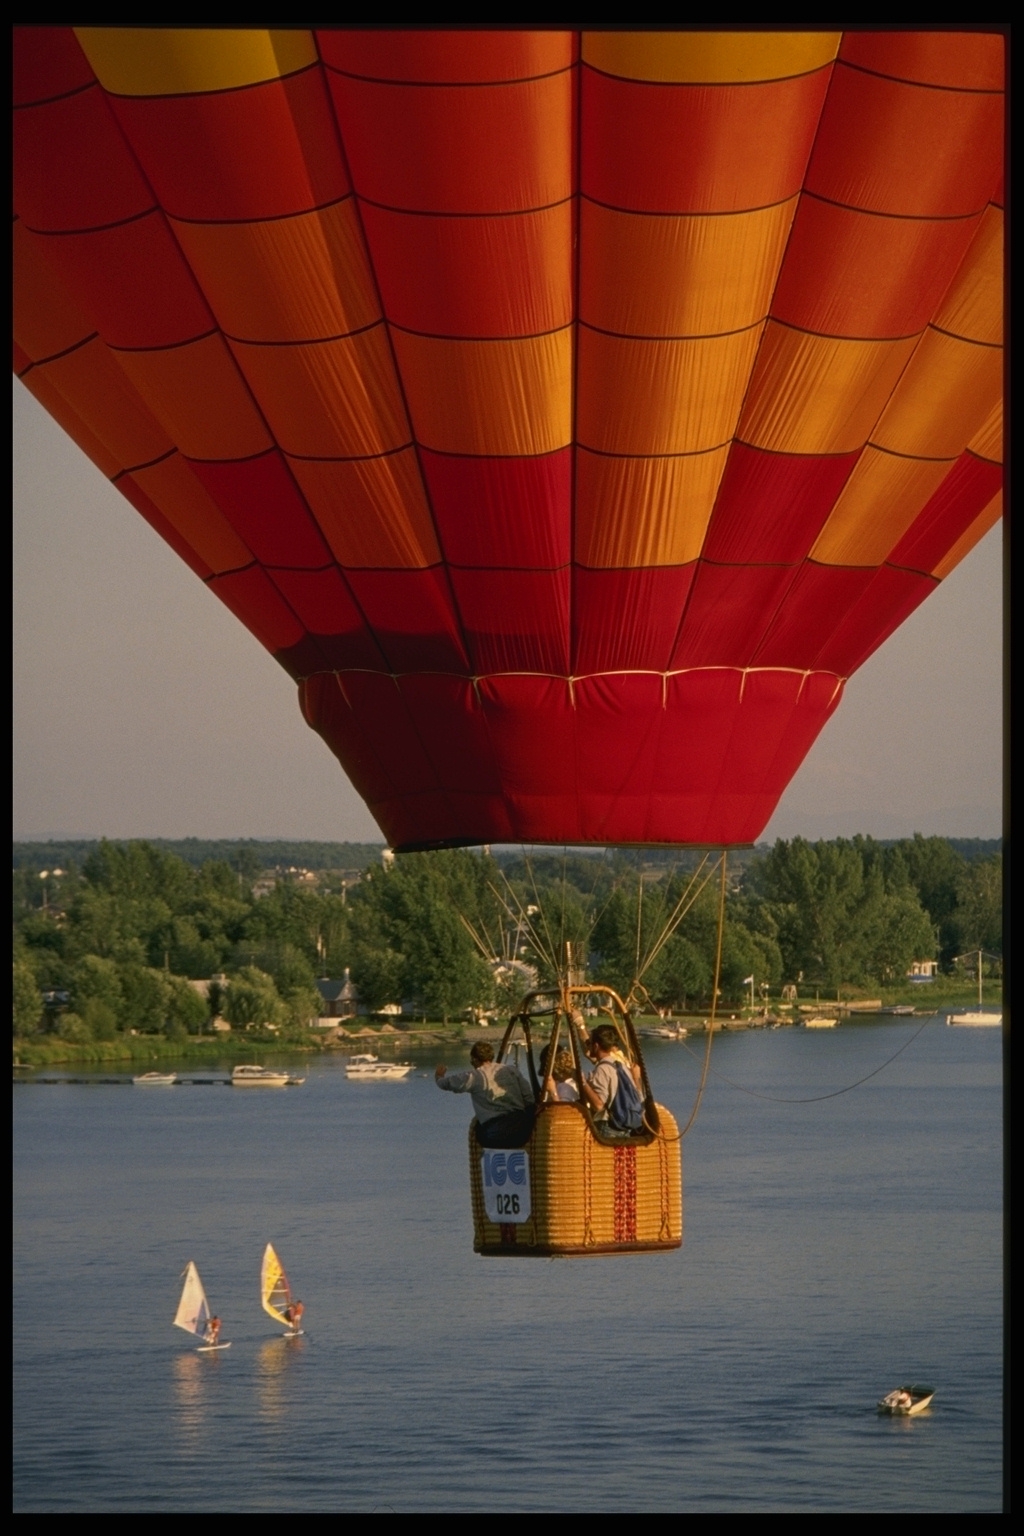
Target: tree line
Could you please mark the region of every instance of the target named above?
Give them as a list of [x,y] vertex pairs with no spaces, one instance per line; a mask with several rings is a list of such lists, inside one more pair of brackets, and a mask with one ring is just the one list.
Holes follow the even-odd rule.
[[[368,863],[359,879],[326,870],[312,884],[282,876],[269,891],[255,860],[210,859],[197,866],[152,843],[99,843],[82,862],[43,879],[26,867],[14,872],[14,1032],[56,1029],[70,1039],[105,1039],[129,1029],[181,1038],[208,1028],[214,1014],[237,1026],[270,1027],[285,1038],[306,1029],[321,1007],[315,980],[349,971],[367,1010],[401,1003],[406,1013],[445,1021],[478,1010],[510,1008],[529,986],[550,983],[567,959],[626,996],[638,981],[655,1006],[682,1009],[707,1003],[714,976],[719,890],[715,869],[689,851],[644,872],[627,853],[507,855],[463,851],[411,854]],[[750,854],[727,881],[720,981],[723,999],[740,1001],[750,976],[774,990],[787,981],[805,988],[874,985],[900,980],[914,960],[935,959],[948,972],[962,952],[979,948],[1001,954],[1001,854],[970,860],[946,839],[917,837],[886,845],[864,837],[811,843],[799,838]],[[664,925],[681,904],[687,909],[677,929],[666,937]],[[217,977],[205,993],[190,983]]]

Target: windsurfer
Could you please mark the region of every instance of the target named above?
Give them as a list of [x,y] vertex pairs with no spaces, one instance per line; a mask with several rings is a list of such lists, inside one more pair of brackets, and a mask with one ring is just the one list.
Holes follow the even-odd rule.
[[214,1346],[217,1344],[221,1327],[221,1320],[216,1316],[211,1316],[206,1323],[205,1334],[205,1339],[208,1345]]
[[297,1300],[285,1309],[284,1315],[288,1322],[290,1332],[294,1334],[301,1332],[301,1321],[304,1311],[304,1306],[301,1300]]

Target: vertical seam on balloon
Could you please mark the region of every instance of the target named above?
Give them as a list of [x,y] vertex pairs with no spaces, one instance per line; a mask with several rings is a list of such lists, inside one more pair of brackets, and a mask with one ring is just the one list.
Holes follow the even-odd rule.
[[[745,408],[756,373],[771,319],[772,306],[785,264],[803,195],[807,172],[834,80],[836,59],[843,41],[840,37],[836,57],[825,66],[829,71],[829,82],[825,92],[794,204],[793,215],[787,234],[785,247],[778,265],[771,294],[766,308],[762,331],[737,413],[729,452],[705,531],[700,553],[695,563],[695,571],[686,596],[673,644],[670,661],[680,646],[689,609],[693,602],[699,579],[708,532],[712,526]],[[780,598],[775,610],[749,660],[755,662],[766,635],[791,587],[791,582]]]
[[386,336],[396,384],[401,398],[420,475],[424,498],[430,517],[437,546],[442,558],[445,582],[467,664],[472,667],[472,657],[461,612],[449,574],[446,554],[422,458],[422,446],[414,425],[404,382],[394,345],[391,322],[386,309],[361,210],[361,198],[354,181],[341,127],[326,77],[327,68],[320,53],[318,33],[313,29],[312,34],[317,54],[323,87],[330,107],[340,156],[353,194],[353,209],[358,225],[368,269],[372,281]]
[[[574,36],[573,79],[576,97],[570,148],[570,173],[573,192],[573,222],[574,236],[572,286],[573,342],[571,378],[571,431],[572,453],[570,464],[570,549],[574,572],[569,582],[568,645],[569,672],[574,673],[576,662],[575,574],[576,570],[576,513],[578,443],[580,300],[583,70],[582,61],[582,28]],[[573,713],[574,792],[578,833],[583,834],[580,771],[579,721],[576,711],[575,687],[570,677],[570,701]]]

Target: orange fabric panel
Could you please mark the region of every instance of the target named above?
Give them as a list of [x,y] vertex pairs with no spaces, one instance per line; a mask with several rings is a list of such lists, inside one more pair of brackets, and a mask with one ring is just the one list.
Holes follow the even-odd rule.
[[32,372],[42,372],[50,385],[66,399],[75,413],[115,459],[119,469],[131,468],[163,456],[174,447],[173,441],[120,368],[118,360],[98,338]]
[[96,327],[71,298],[45,258],[45,239],[31,233],[19,219],[13,224],[13,331],[18,343],[34,362],[50,357],[77,344],[95,332]]
[[384,457],[345,461],[289,460],[290,468],[335,558],[344,567],[395,568],[422,568],[440,563],[441,558],[415,452],[411,447]]
[[835,58],[842,34],[838,32],[649,31],[645,32],[602,32],[594,30],[582,34],[581,55],[585,62],[605,73],[629,79],[669,83],[751,83],[798,76],[819,69]]
[[1002,516],[1003,493],[1000,491],[934,569],[931,574],[940,580],[945,578],[975,546]]
[[498,217],[418,215],[391,211],[364,202],[361,212],[384,307],[390,320],[405,328],[427,334],[479,339],[535,335],[567,326],[573,318],[573,207],[569,201],[536,212]]
[[253,561],[253,554],[231,526],[179,454],[175,453],[156,464],[133,471],[132,477],[172,525],[212,571],[218,573],[248,565]]
[[1004,129],[1002,100],[998,96],[933,89],[886,80],[840,64],[836,64],[805,180],[806,190],[836,202],[873,211],[913,217],[951,217],[980,212],[990,200],[995,180],[994,168],[1000,164]]
[[107,478],[112,478],[124,468],[116,457],[85,423],[71,404],[47,378],[43,368],[35,368],[21,379],[25,386],[77,445]]
[[922,30],[913,32],[851,31],[844,35],[840,51],[841,58],[862,68],[899,79],[949,88],[982,91],[1002,91],[1005,77],[1005,45],[1003,37],[997,33]]
[[863,452],[811,550],[809,558],[820,563],[853,566],[874,566],[883,563],[911,523],[949,472],[953,460],[920,460],[882,452],[869,445]]
[[806,454],[846,453],[863,447],[914,348],[916,338],[894,341],[856,341],[811,335],[790,329],[769,321],[737,433],[747,444],[779,452]]
[[184,345],[160,350],[116,353],[119,365],[183,454],[196,459],[229,459],[249,457],[271,446],[271,439],[222,337],[215,334]]
[[457,341],[417,336],[395,330],[393,340],[416,437],[424,446],[446,453],[519,457],[549,453],[568,444],[572,436],[571,401],[572,329],[568,328],[539,337],[491,342]]
[[473,87],[376,84],[331,74],[329,80],[354,185],[361,196],[391,207],[418,211],[460,213],[520,212],[550,205],[571,196],[573,153],[572,77],[568,72],[523,83]]
[[311,33],[300,30],[268,30],[224,28],[110,27],[76,27],[78,40],[104,88],[112,94],[133,97],[197,94],[238,89],[295,72],[316,63],[317,53]]
[[317,458],[370,456],[393,450],[409,442],[410,433],[383,322],[369,330],[335,341],[305,345],[262,346],[233,343],[234,354],[280,446],[289,454]]
[[724,337],[662,341],[638,340],[609,336],[582,328],[579,333],[577,435],[579,443],[606,453],[630,455],[693,453],[719,446],[733,436],[763,329],[758,326]]
[[986,420],[967,444],[968,449],[977,456],[996,463],[1003,463],[1003,401],[1001,396],[993,406]]
[[889,339],[918,333],[929,323],[971,243],[977,227],[977,219],[949,220],[906,219],[875,215],[804,197],[796,214],[779,282],[771,303],[773,317],[804,330],[859,339]]
[[991,205],[985,211],[974,239],[934,319],[935,326],[972,341],[998,345],[1002,343],[1004,326],[1003,307],[1003,211]]
[[698,557],[730,450],[727,444],[710,452],[659,458],[619,458],[593,454],[578,448],[574,560],[581,565],[594,568],[683,565]]
[[662,216],[620,212],[582,199],[580,214],[580,319],[594,327],[624,335],[658,337],[705,336],[744,329],[766,316],[796,205],[796,198],[768,208],[738,214]]
[[177,238],[222,328],[233,338],[256,342],[300,342],[344,335],[373,323],[381,316],[353,201],[348,198],[323,210],[274,220],[224,224],[172,223]]
[[1003,358],[1001,349],[967,342],[930,328],[922,337],[888,405],[870,436],[874,443],[893,452],[943,458],[956,458],[984,423],[1002,389]]
[[572,31],[556,31],[338,30],[324,29],[316,33],[322,59],[331,68],[377,80],[478,83],[528,79],[566,69],[573,61],[575,41]]

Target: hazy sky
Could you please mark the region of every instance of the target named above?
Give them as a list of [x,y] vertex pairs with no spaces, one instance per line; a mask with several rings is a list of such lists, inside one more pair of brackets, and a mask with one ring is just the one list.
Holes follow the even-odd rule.
[[[263,648],[198,580],[15,380],[14,385],[14,837],[64,836],[269,837],[362,841],[381,834],[328,749],[301,719],[294,684]],[[1001,834],[1002,624],[1001,527],[997,527],[848,684],[844,699],[784,796],[764,836],[933,833],[991,837]]]

